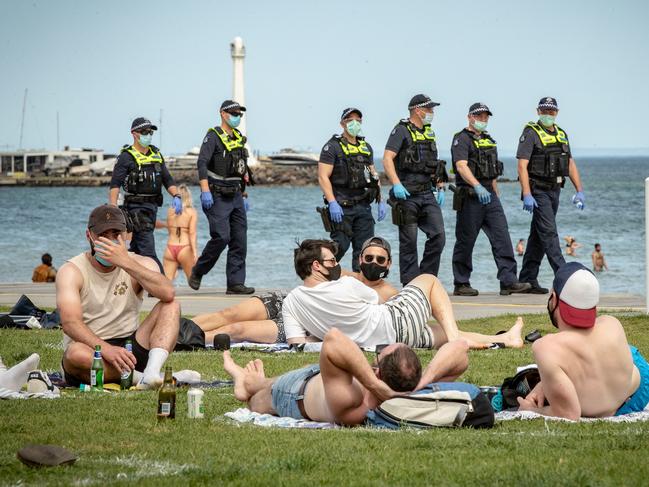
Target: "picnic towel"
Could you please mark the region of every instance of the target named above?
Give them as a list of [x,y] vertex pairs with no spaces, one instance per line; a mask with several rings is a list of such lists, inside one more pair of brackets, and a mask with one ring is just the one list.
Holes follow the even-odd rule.
[[303,420],[299,420],[288,417],[279,417],[268,414],[263,414],[252,412],[246,408],[240,408],[235,411],[226,413],[223,415],[239,423],[250,423],[258,426],[269,427],[291,428],[304,429],[335,429],[340,427],[336,424],[325,422],[318,422]]
[[[573,422],[573,421],[563,418],[542,415],[531,411],[502,411],[495,414],[496,421],[523,420],[530,420],[540,418],[547,420]],[[599,418],[581,418],[579,422],[593,422],[602,421],[616,423],[626,423],[644,421],[649,421],[649,405],[644,411],[640,412],[625,414],[618,416]]]

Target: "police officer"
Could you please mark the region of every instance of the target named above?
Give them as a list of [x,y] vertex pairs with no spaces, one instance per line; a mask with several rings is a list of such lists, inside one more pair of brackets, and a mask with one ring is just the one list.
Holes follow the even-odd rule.
[[[444,224],[440,206],[445,201],[444,182],[448,180],[444,161],[439,161],[435,134],[431,127],[434,107],[439,105],[424,94],[418,94],[411,99],[408,106],[409,118],[400,121],[392,131],[386,144],[383,160],[385,172],[393,186],[391,190],[389,203],[392,207],[393,222],[399,226],[399,248],[400,279],[403,286],[422,273],[438,274],[441,254],[445,244]],[[417,240],[417,231],[418,227],[425,233],[427,238],[421,263],[418,263]]]
[[468,126],[454,136],[451,149],[453,169],[456,175],[456,188],[453,201],[453,208],[457,211],[455,232],[456,238],[452,260],[454,279],[454,295],[467,296],[476,296],[480,293],[469,285],[472,268],[472,253],[479,231],[483,230],[489,239],[498,271],[497,277],[500,282],[500,295],[524,292],[532,286],[527,283],[518,283],[517,266],[503,208],[499,199],[496,178],[503,174],[503,165],[498,159],[496,142],[487,131],[488,120],[492,113],[486,105],[481,103],[475,103],[470,106],[468,114]]
[[182,202],[174,181],[158,148],[151,144],[153,133],[158,128],[145,118],[139,117],[132,121],[131,130],[133,145],[124,145],[114,167],[109,192],[109,203],[117,205],[120,187],[124,190],[124,206],[133,224],[133,233],[129,250],[137,254],[150,257],[155,260],[163,273],[163,267],[156,254],[154,232],[158,206],[162,206],[163,199],[162,190],[163,186],[173,198],[172,205],[176,214],[182,213]]
[[337,261],[341,260],[351,244],[353,248],[352,267],[355,272],[359,272],[359,259],[363,243],[374,235],[374,221],[371,211],[370,202],[378,201],[378,221],[382,221],[386,214],[386,205],[381,200],[379,177],[374,166],[372,148],[360,134],[362,125],[362,112],[356,108],[347,108],[342,112],[340,123],[343,130],[342,135],[333,135],[322,149],[318,166],[318,180],[326,201],[333,229],[329,236],[338,244]]
[[583,210],[585,203],[585,196],[576,163],[572,157],[566,132],[554,123],[559,110],[556,99],[552,97],[543,97],[537,107],[538,122],[529,122],[524,129],[519,142],[517,153],[519,179],[521,184],[523,205],[524,210],[533,214],[529,236],[519,280],[530,283],[532,287],[528,292],[536,294],[546,294],[549,290],[540,286],[537,280],[540,264],[545,254],[554,272],[565,263],[561,250],[555,219],[559,204],[560,191],[565,182],[565,178],[569,177],[576,190],[572,200],[576,207]]
[[203,276],[209,272],[216,263],[225,247],[228,247],[226,268],[227,294],[253,294],[254,288],[245,286],[247,245],[247,220],[243,192],[247,184],[252,184],[250,169],[247,164],[248,154],[245,144],[247,139],[236,129],[246,108],[234,101],[227,100],[222,103],[220,110],[221,125],[209,129],[203,141],[197,162],[201,192],[201,202],[203,210],[208,219],[211,238],[206,245],[192,270],[188,283],[193,289],[198,290]]

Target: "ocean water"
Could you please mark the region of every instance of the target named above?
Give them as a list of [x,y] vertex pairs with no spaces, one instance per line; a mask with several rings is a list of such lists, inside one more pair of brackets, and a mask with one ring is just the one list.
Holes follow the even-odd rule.
[[[590,267],[590,254],[596,241],[602,245],[610,270],[599,275],[602,292],[644,294],[645,285],[644,266],[644,179],[649,176],[649,157],[607,158],[578,158],[586,195],[586,210],[577,211],[570,201],[574,191],[569,181],[562,192],[557,222],[560,236],[572,235],[584,246],[578,250],[576,259]],[[53,255],[55,267],[59,267],[65,260],[87,249],[88,245],[84,235],[88,214],[92,208],[107,201],[108,188],[67,187],[47,188],[0,187],[0,282],[28,282],[31,278],[32,269],[40,263],[40,255],[46,251]],[[247,285],[263,288],[291,288],[299,283],[292,264],[292,255],[295,242],[307,238],[327,238],[314,207],[322,205],[321,192],[317,186],[307,187],[254,187],[249,190],[251,209],[248,215],[248,232]],[[521,238],[528,238],[531,216],[523,212],[518,183],[500,183],[501,197],[509,224],[510,235],[514,244]],[[474,249],[472,285],[483,292],[498,291],[497,271],[487,238],[481,233]],[[452,289],[453,282],[451,260],[454,242],[455,218],[449,191],[443,210],[446,232],[446,242],[439,276],[447,289]],[[389,213],[387,219],[376,224],[376,233],[388,239],[393,247],[393,266],[388,280],[398,286],[398,240],[397,227],[391,224]],[[216,266],[203,280],[204,285],[225,287],[224,268],[227,248]],[[207,220],[199,209],[198,245],[201,250],[209,238]],[[544,259],[539,278],[541,285],[550,286],[552,278],[551,268]],[[504,158],[506,177],[516,179],[516,168],[514,159]],[[166,243],[166,231],[156,231],[157,250],[160,259]],[[351,268],[351,248],[343,260],[343,267]],[[198,187],[192,187],[194,201],[200,206]],[[180,275],[175,282],[186,285],[184,275]],[[420,232],[420,256],[423,249],[424,235]],[[520,269],[523,257],[516,257]],[[160,213],[165,216],[165,206]]]

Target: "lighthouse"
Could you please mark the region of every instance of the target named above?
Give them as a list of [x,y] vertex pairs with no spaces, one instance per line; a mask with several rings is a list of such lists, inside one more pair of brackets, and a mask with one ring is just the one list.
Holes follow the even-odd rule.
[[[245,107],[244,80],[244,69],[245,47],[241,37],[235,37],[230,44],[231,50],[231,54],[233,65],[233,94],[232,99]],[[245,142],[250,156],[247,163],[251,166],[258,164],[257,158],[253,154],[249,142]],[[248,136],[246,128],[246,120],[248,112],[246,112],[246,116],[242,117],[241,122],[238,128],[244,135]]]

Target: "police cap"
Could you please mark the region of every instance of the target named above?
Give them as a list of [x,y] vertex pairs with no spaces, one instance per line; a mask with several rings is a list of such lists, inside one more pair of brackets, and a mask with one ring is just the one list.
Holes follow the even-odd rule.
[[482,113],[487,113],[491,116],[493,115],[491,111],[489,109],[485,104],[478,102],[473,104],[469,107],[469,115],[476,115]]
[[353,113],[357,113],[361,119],[363,117],[362,112],[358,109],[353,107],[349,107],[345,109],[344,109],[341,116],[341,121],[346,119],[347,118]]
[[232,100],[225,100],[222,104],[220,108],[221,111],[224,111],[229,113],[233,113],[246,112],[246,107],[242,106],[237,102]]
[[411,110],[417,108],[432,108],[441,104],[431,101],[431,98],[426,95],[422,94],[417,94],[411,98],[407,109]]
[[153,125],[151,121],[143,117],[139,117],[134,119],[131,126],[131,132],[135,131],[139,131],[147,129],[154,130],[158,130],[157,126]]
[[558,104],[555,98],[551,97],[543,97],[545,98],[541,98],[538,104],[537,108],[540,109],[548,109],[557,110],[559,109]]

